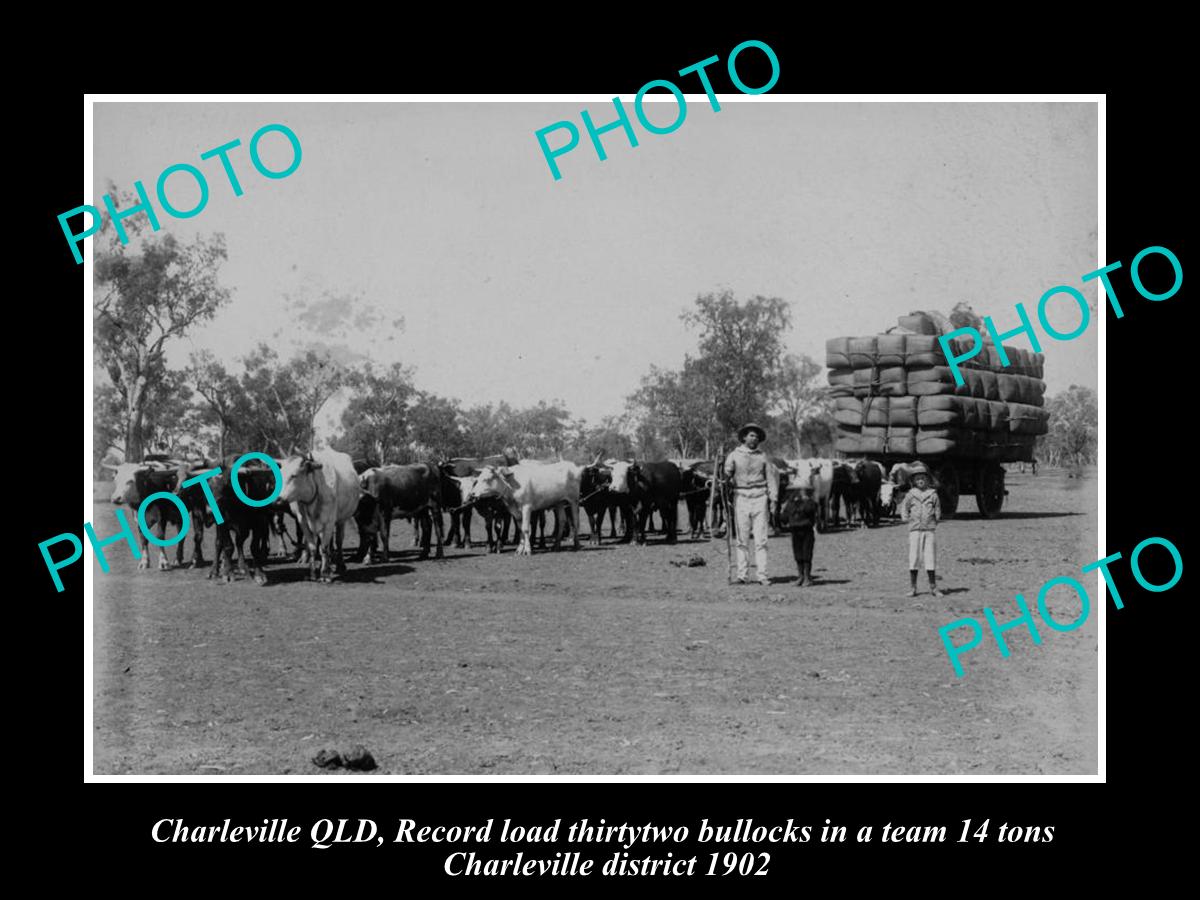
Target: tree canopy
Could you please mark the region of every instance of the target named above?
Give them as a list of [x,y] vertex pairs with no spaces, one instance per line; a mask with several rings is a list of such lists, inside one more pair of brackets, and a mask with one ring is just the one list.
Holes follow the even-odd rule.
[[227,256],[223,236],[199,237],[186,245],[169,233],[140,238],[136,254],[111,237],[97,242],[95,252],[94,343],[97,363],[104,369],[121,404],[122,448],[127,458],[140,458],[145,448],[147,407],[178,393],[178,383],[168,384],[165,361],[167,343],[182,337],[196,324],[209,320],[229,300],[229,292],[218,283],[218,267]]
[[1072,384],[1068,390],[1048,399],[1045,406],[1049,414],[1049,433],[1039,438],[1037,456],[1051,465],[1066,465],[1075,468],[1096,462],[1098,450],[1097,439],[1098,408],[1096,394],[1091,389]]

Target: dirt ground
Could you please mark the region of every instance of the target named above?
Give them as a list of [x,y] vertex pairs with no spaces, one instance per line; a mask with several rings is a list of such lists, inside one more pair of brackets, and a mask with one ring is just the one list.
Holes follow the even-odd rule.
[[[137,572],[123,544],[111,545],[111,574],[94,571],[94,771],[98,774],[316,774],[315,751],[364,744],[387,774],[1090,774],[1097,770],[1097,618],[1101,604],[1087,575],[1093,611],[1082,628],[1061,634],[1043,626],[1041,647],[1021,628],[1008,632],[1012,654],[1004,660],[991,637],[963,658],[966,676],[956,679],[936,629],[991,605],[1001,623],[1015,616],[1018,591],[1033,608],[1040,585],[1096,559],[1097,484],[1094,470],[1077,480],[1047,469],[1036,477],[1009,472],[1007,501],[1000,519],[981,520],[970,497],[938,531],[941,597],[907,597],[907,530],[903,524],[817,535],[814,587],[796,589],[788,537],[769,541],[771,587],[728,586],[725,540],[641,547],[611,543],[524,558],[448,548],[445,560],[416,561],[405,522],[392,527],[392,563],[349,566],[349,575],[333,586],[306,582],[306,568],[276,560],[265,588],[244,579],[229,585],[205,580],[209,569]],[[1062,623],[1077,618],[1078,599],[1061,587],[1051,594],[1050,609]],[[93,522],[102,537],[115,525],[109,503],[96,502]],[[704,567],[673,567],[695,554],[707,561]]]

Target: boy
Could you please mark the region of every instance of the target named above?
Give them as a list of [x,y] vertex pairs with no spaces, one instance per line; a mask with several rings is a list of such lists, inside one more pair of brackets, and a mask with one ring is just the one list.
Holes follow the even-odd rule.
[[923,558],[927,573],[931,594],[939,598],[944,595],[936,586],[935,530],[940,516],[940,502],[936,489],[932,488],[927,468],[919,462],[910,466],[910,476],[913,486],[906,495],[900,507],[901,520],[909,522],[909,561],[911,581],[910,597],[917,596],[918,567]]
[[787,488],[787,495],[781,511],[782,526],[791,531],[793,554],[798,567],[799,574],[796,583],[797,587],[809,586],[813,584],[811,577],[813,551],[815,540],[814,528],[819,512],[819,507],[812,497],[812,488],[806,484]]

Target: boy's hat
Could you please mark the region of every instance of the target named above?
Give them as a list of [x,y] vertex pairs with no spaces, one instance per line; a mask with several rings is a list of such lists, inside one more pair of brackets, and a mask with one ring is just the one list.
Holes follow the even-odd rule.
[[747,433],[751,431],[757,432],[760,442],[766,440],[766,432],[762,427],[754,423],[746,423],[738,432],[738,440],[744,440]]
[[917,475],[924,475],[929,476],[929,472],[926,466],[922,462],[917,462],[909,466],[909,473],[910,477],[914,477]]

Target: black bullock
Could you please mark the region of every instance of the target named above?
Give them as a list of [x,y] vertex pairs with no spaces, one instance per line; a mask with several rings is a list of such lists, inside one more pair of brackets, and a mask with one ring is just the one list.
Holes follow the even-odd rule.
[[677,536],[677,518],[681,481],[680,469],[673,463],[665,461],[636,463],[617,462],[612,464],[612,492],[628,494],[636,514],[635,525],[637,542],[643,545],[646,541],[645,531],[647,518],[652,510],[658,510],[662,519],[666,543],[675,543]]

